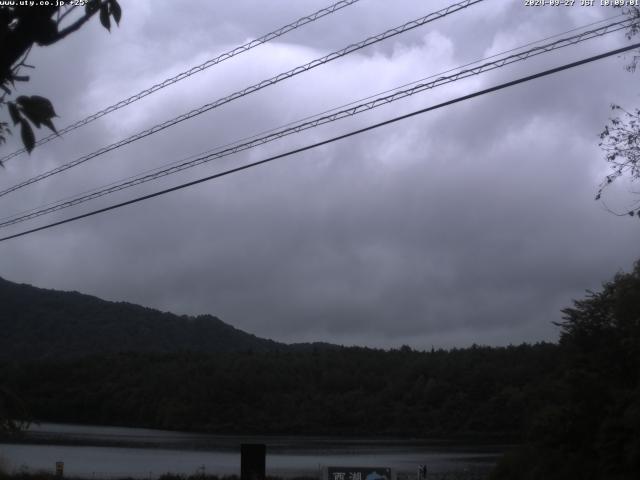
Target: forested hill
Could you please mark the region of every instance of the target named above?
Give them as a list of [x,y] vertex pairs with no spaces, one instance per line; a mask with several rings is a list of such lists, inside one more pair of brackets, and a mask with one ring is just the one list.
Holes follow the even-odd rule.
[[[504,458],[493,473],[492,480],[639,479],[640,471],[640,260],[629,273],[619,273],[598,292],[591,292],[562,311],[559,343],[421,351],[405,347],[386,351],[363,348],[295,348],[247,335],[213,317],[185,318],[128,304],[107,302],[84,295],[43,290],[0,280],[0,418],[17,419],[152,427],[220,433],[375,435],[521,440],[525,443]],[[93,354],[82,358],[72,357],[84,352]]]
[[31,417],[40,421],[132,426],[231,434],[370,435],[441,438],[462,437],[490,442],[496,439],[519,440],[533,413],[546,403],[548,394],[556,390],[555,374],[562,353],[556,344],[537,344],[506,347],[487,347],[419,352],[406,347],[388,351],[352,347],[303,351],[246,352],[207,354],[188,353],[99,355],[61,361],[17,362],[0,362],[0,379],[23,400]]
[[283,344],[260,338],[235,328],[210,314],[194,317],[177,315],[123,302],[112,302],[76,292],[67,292],[37,288],[29,285],[13,283],[0,277],[0,360],[29,360],[77,357],[92,354],[127,352],[144,352],[167,353],[185,351],[208,353],[229,352],[264,352],[288,347]]

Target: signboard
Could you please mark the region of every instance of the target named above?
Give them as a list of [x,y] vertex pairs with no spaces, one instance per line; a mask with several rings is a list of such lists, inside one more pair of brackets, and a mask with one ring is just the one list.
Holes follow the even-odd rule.
[[327,467],[327,480],[393,480],[391,469],[386,467],[344,467]]
[[241,444],[241,480],[265,480],[266,449],[266,444]]

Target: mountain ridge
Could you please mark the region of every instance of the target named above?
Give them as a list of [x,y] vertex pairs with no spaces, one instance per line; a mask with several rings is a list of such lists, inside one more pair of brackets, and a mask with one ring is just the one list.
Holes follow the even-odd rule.
[[63,291],[36,287],[28,284],[12,282],[0,277],[0,328],[3,334],[0,338],[0,359],[11,360],[37,360],[51,358],[69,358],[94,354],[126,352],[148,352],[167,353],[185,351],[212,353],[250,351],[261,352],[279,350],[312,348],[327,344],[287,344],[259,337],[239,329],[210,314],[194,316],[179,315],[123,301],[113,302],[75,291]]

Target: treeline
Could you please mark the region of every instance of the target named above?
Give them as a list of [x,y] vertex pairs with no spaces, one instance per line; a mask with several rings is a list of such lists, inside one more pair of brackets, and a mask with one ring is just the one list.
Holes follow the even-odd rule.
[[570,479],[593,480],[635,480],[640,478],[640,262],[636,262],[633,272],[619,274],[598,292],[589,292],[585,299],[575,301],[573,307],[565,309],[560,338],[561,362],[543,383],[548,390],[544,393],[545,401],[532,414],[523,434],[525,442],[522,448],[506,456],[493,473],[493,480],[563,480]]
[[307,352],[284,351],[205,354],[190,353],[168,354],[139,353],[103,355],[54,362],[0,363],[0,378],[22,397],[35,420],[149,427],[221,433],[290,434],[342,434],[391,435],[428,437],[477,435],[481,438],[518,438],[531,420],[530,413],[544,406],[549,389],[548,378],[560,362],[561,351],[557,345],[543,343],[500,348],[484,347],[418,352],[407,347],[390,351],[356,348],[313,349]]

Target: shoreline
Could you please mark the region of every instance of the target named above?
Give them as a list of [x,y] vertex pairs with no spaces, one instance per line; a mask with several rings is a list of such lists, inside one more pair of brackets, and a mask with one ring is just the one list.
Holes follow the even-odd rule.
[[[52,473],[42,471],[33,473],[25,472],[21,472],[8,474],[0,471],[0,480],[94,480],[98,479],[121,480],[134,480],[142,477],[120,476],[113,477],[91,476],[58,476]],[[455,471],[431,473],[427,475],[426,480],[488,480],[490,473],[490,469],[485,470]],[[197,473],[190,475],[185,475],[170,473],[165,473],[152,478],[155,480],[241,480],[240,476],[235,474],[229,475],[222,475]],[[323,480],[320,475],[280,476],[278,475],[266,475],[264,480]],[[417,480],[417,475],[396,474],[395,480]]]
[[169,448],[189,450],[208,450],[213,448],[219,451],[236,451],[241,443],[265,443],[275,452],[293,450],[300,451],[299,444],[311,446],[305,450],[318,448],[327,449],[342,449],[352,447],[362,450],[369,448],[397,446],[402,447],[423,447],[433,449],[452,449],[460,450],[468,447],[473,450],[504,451],[514,448],[520,444],[514,435],[500,434],[486,434],[475,432],[451,436],[428,436],[422,437],[395,435],[370,435],[337,433],[317,434],[271,433],[215,433],[200,431],[170,430],[141,427],[80,424],[74,423],[34,422],[26,430],[10,434],[0,435],[0,444],[49,445],[142,448]]
[[[265,443],[271,454],[286,453],[312,453],[319,449],[340,451],[350,446],[360,452],[375,451],[383,447],[425,448],[435,452],[454,451],[458,453],[469,451],[498,455],[519,445],[512,443],[493,443],[489,442],[475,443],[461,441],[421,440],[412,440],[375,438],[375,442],[366,442],[366,438],[359,442],[357,438],[344,442],[329,442],[334,438],[329,436],[325,438],[287,435],[288,436],[274,436],[270,438],[259,438],[261,443]],[[194,441],[184,439],[166,440],[89,438],[77,436],[53,435],[46,434],[4,437],[0,437],[0,445],[44,445],[78,447],[91,447],[145,449],[162,449],[192,451],[212,451],[235,453],[239,452],[241,443],[256,443],[256,436],[231,436],[224,438],[203,439]],[[269,440],[280,440],[285,438],[291,443],[286,445],[276,442],[269,442]],[[300,447],[295,445],[296,439],[306,446]]]

